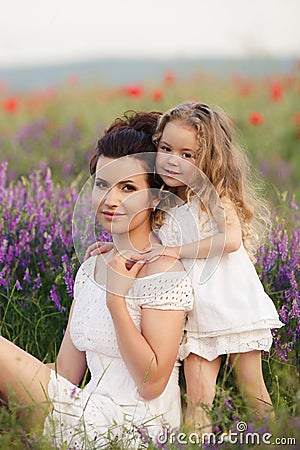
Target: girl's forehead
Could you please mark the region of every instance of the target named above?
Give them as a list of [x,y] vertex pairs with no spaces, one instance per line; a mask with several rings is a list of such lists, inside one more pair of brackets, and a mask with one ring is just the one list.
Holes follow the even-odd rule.
[[182,145],[194,148],[198,148],[197,135],[197,131],[193,126],[186,123],[178,120],[174,120],[167,123],[163,131],[161,139],[165,140],[174,140],[178,145]]
[[145,166],[143,162],[132,155],[114,159],[101,155],[99,158],[97,163],[95,176],[99,178],[104,179],[112,184],[115,184],[124,180],[130,180],[134,181],[138,183],[145,183],[147,179],[147,175],[145,170]]
[[168,122],[167,122],[163,130],[163,133],[168,132],[170,133],[175,131],[176,129],[177,131],[184,130],[193,133],[197,132],[196,131],[195,127],[193,125],[182,119],[175,119]]

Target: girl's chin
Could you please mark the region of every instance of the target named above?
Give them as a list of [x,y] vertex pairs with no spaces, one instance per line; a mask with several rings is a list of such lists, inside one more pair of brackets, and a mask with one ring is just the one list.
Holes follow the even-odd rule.
[[183,186],[182,185],[184,184],[175,176],[163,174],[165,175],[161,176],[162,179],[164,183],[173,187]]

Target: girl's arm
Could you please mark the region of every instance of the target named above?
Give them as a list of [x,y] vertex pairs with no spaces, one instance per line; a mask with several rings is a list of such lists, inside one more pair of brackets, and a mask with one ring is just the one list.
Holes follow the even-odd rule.
[[[184,258],[196,258],[198,259],[222,255],[224,253],[231,253],[237,251],[240,247],[242,243],[242,231],[238,217],[231,200],[222,200],[223,209],[221,214],[215,216],[218,226],[219,232],[213,236],[194,242],[180,246],[175,246],[171,247],[159,245],[145,250],[143,253],[143,259],[146,261],[152,261],[160,255],[164,255],[179,259]],[[186,232],[182,229],[182,233]]]
[[113,243],[111,242],[102,242],[98,241],[90,245],[87,249],[84,257],[84,261],[86,261],[89,257],[98,255],[100,254],[109,252],[113,247]]
[[224,198],[221,201],[223,208],[217,207],[217,211],[215,211],[214,217],[217,223],[219,232],[213,236],[203,239],[198,242],[182,246],[179,251],[179,258],[204,258],[218,256],[222,255],[224,253],[231,253],[237,251],[240,247],[242,243],[242,232],[240,222],[233,204],[231,200]]
[[74,345],[71,339],[70,334],[70,324],[73,312],[74,302],[71,307],[70,312],[67,328],[63,338],[57,358],[55,363],[47,364],[47,366],[53,369],[59,374],[74,384],[78,385],[82,379],[85,373],[87,366],[86,361],[85,352],[79,351]]
[[[128,312],[124,298],[126,289],[120,289],[115,293],[108,289],[107,296],[107,305],[114,323],[117,338],[120,351],[126,365],[139,390],[141,396],[148,400],[152,399],[160,395],[166,386],[175,363],[177,355],[182,332],[184,317],[184,311],[151,309],[146,308],[142,310],[141,327],[141,332],[137,329]],[[121,283],[117,282],[116,273],[123,274],[128,277],[135,277],[140,268],[141,264],[135,263],[130,270],[124,271],[121,264],[122,257],[118,255],[119,259],[111,264],[113,270],[108,275],[109,285],[113,287],[117,283],[120,288]],[[159,271],[167,271],[171,264],[174,271],[174,260],[169,258],[163,258],[163,264],[159,263]],[[180,262],[175,262],[176,267]]]

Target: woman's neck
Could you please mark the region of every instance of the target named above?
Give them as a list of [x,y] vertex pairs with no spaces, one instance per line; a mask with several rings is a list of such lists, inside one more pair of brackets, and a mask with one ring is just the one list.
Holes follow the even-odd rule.
[[157,240],[151,228],[147,228],[149,229],[137,230],[124,234],[113,234],[113,240],[116,250],[127,250],[140,251],[152,244],[158,241]]

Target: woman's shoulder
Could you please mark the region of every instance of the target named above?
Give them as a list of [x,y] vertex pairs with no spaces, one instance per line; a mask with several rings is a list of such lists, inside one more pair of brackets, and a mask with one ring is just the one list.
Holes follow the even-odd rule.
[[184,267],[180,260],[167,256],[163,255],[153,261],[145,264],[139,275],[140,278],[147,277],[158,274],[169,272],[185,272]]
[[192,310],[194,298],[193,289],[189,278],[181,262],[173,258],[164,256],[151,263],[145,264],[143,272],[135,284],[135,292],[140,300],[139,301],[140,308],[151,308],[165,310],[180,310],[187,311]]
[[97,263],[98,255],[94,256],[91,256],[81,264],[76,274],[75,281],[75,288],[78,288],[77,289],[81,286],[85,285],[85,283],[89,282],[95,283],[95,274]]
[[79,295],[83,288],[87,286],[87,285],[93,277],[95,264],[95,258],[97,257],[92,256],[82,263],[79,268],[76,274],[74,286],[74,299],[78,299]]
[[89,277],[93,275],[94,269],[96,264],[97,256],[90,256],[88,259],[81,263],[76,276],[78,277],[87,276]]

